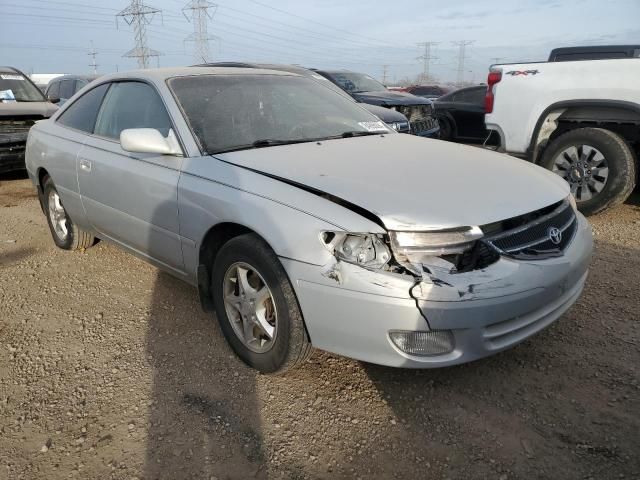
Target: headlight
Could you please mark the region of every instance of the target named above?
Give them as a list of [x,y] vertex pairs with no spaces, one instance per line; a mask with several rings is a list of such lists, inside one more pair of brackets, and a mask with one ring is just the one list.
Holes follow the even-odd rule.
[[400,257],[408,257],[414,254],[436,256],[462,253],[471,248],[476,240],[482,237],[483,233],[479,227],[464,227],[466,228],[424,232],[397,232],[393,231],[389,234],[393,251]]
[[378,269],[385,265],[390,260],[391,256],[389,249],[380,237],[374,234],[363,234],[340,232],[322,232],[321,239],[323,243],[338,259],[365,267]]
[[397,131],[401,131],[407,129],[409,129],[409,123],[404,121],[400,121],[402,122],[392,122],[387,124],[389,127]]

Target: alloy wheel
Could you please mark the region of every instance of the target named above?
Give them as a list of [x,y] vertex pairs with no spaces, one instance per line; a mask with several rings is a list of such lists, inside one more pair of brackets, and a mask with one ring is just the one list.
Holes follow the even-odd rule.
[[245,262],[237,262],[230,266],[224,276],[223,293],[226,313],[236,335],[247,348],[256,353],[264,353],[271,349],[277,334],[277,313],[273,296],[264,279],[255,268]]
[[570,184],[571,192],[574,196],[576,201],[580,202],[589,200],[602,191],[606,184],[609,174],[609,170],[607,161],[603,154],[597,149],[589,145],[574,145],[565,149],[555,157],[552,171],[562,177]]
[[69,233],[67,216],[58,194],[55,190],[49,191],[48,200],[48,205],[49,217],[55,233],[59,240],[63,242],[67,239]]

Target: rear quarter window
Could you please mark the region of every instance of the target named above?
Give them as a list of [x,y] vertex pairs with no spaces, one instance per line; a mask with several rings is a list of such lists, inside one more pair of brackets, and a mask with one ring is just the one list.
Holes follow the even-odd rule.
[[99,109],[110,84],[103,84],[94,88],[80,97],[67,107],[63,113],[57,118],[57,123],[72,128],[89,133],[93,133]]

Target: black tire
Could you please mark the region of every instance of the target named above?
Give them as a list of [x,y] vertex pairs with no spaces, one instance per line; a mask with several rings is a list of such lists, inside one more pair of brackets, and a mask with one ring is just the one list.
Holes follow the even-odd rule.
[[446,141],[453,141],[453,127],[450,120],[445,117],[438,118],[440,127],[439,138]]
[[63,205],[60,201],[66,217],[66,221],[67,235],[63,239],[55,230],[49,210],[49,200],[51,192],[58,193],[51,177],[47,175],[43,181],[43,204],[48,225],[55,244],[60,248],[66,250],[80,250],[88,248],[93,245],[96,241],[95,237],[76,226],[66,212]]
[[582,201],[576,199],[579,210],[586,215],[592,215],[624,202],[633,191],[636,180],[636,168],[637,160],[632,150],[622,137],[611,131],[599,128],[579,128],[565,133],[553,140],[545,150],[539,164],[545,168],[553,170],[554,160],[564,150],[572,146],[579,147],[586,145],[592,146],[601,152],[605,159],[609,170],[607,179],[601,191],[593,194],[592,198]]
[[[299,366],[307,360],[313,350],[305,328],[301,311],[291,284],[278,258],[268,245],[257,234],[245,234],[234,238],[222,246],[215,259],[212,270],[211,291],[217,317],[226,340],[239,357],[248,365],[263,373],[283,373]],[[249,264],[260,274],[271,291],[277,314],[277,331],[271,349],[263,353],[257,353],[251,350],[243,343],[235,332],[225,309],[224,296],[224,281],[226,272],[237,262]]]

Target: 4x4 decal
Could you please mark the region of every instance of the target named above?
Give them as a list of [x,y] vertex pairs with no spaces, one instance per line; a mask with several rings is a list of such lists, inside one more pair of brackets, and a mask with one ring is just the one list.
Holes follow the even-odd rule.
[[535,75],[541,72],[538,71],[540,70],[527,70],[521,71],[517,70],[513,70],[513,71],[506,72],[507,75],[518,76],[522,76]]

